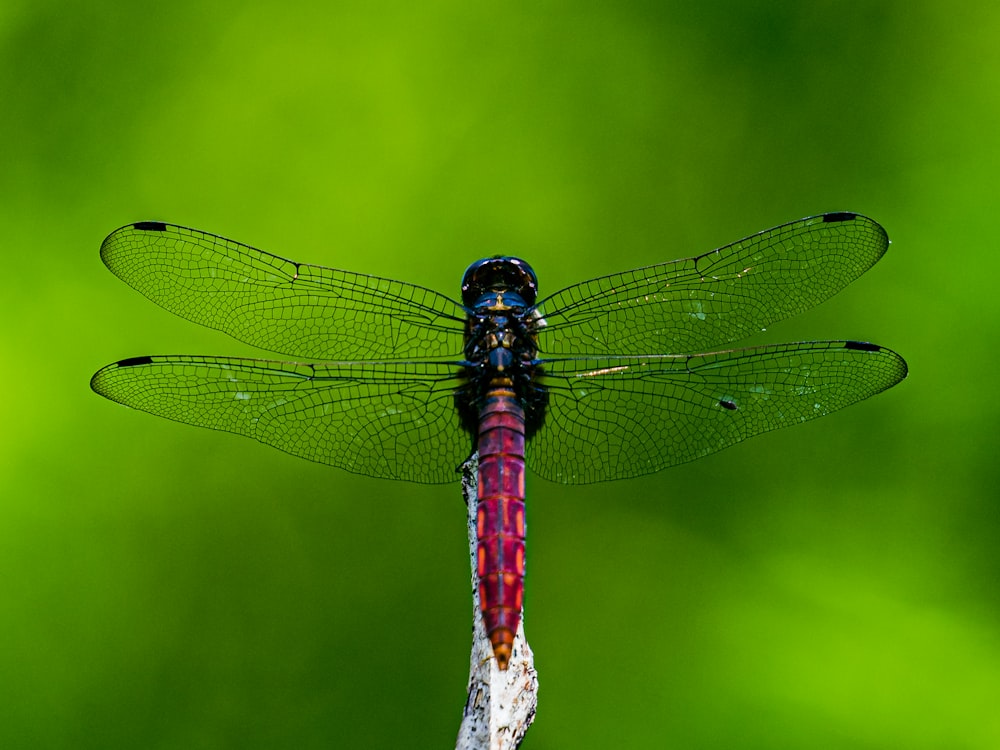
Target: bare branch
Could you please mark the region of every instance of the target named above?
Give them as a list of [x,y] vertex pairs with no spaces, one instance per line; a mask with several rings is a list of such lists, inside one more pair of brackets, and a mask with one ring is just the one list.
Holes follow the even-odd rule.
[[473,597],[473,638],[467,699],[455,750],[512,750],[519,746],[534,718],[537,704],[537,676],[533,663],[533,655],[525,639],[523,615],[515,637],[511,659],[507,670],[502,671],[498,668],[491,644],[484,627],[479,597],[477,573],[477,543],[476,522],[478,454],[474,454],[462,467],[462,482],[463,494],[468,510],[468,527]]

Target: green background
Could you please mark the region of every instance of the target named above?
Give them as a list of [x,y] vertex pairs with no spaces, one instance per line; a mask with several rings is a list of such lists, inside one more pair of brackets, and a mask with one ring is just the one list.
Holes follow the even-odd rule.
[[1000,308],[996,230],[1000,119],[1000,5],[927,2],[595,3],[171,3],[168,9],[140,4],[12,1],[0,9],[0,310],[0,748],[423,748],[452,746],[465,698],[471,618],[463,506],[457,485],[429,487],[366,479],[287,456],[248,440],[155,419],[102,400],[87,389],[91,372],[117,358],[152,353],[261,354],[160,310],[111,276],[97,257],[102,237],[131,220],[162,219],[205,229],[299,260],[400,278],[456,295],[462,270],[481,255],[510,252],[529,259],[547,291],[597,275],[702,252],[767,227],[821,211],[858,210],[884,223],[894,243],[884,261],[834,300],[768,331],[766,341],[856,337],[890,346],[909,359],[911,377],[894,390],[846,411],[641,480],[567,488],[529,477],[529,571],[526,627],[540,674],[540,708],[525,748],[1000,748],[1000,627],[996,356]]

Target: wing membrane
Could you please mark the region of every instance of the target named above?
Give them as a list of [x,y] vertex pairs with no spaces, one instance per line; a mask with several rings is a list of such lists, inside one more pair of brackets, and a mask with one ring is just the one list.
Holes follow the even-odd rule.
[[751,236],[698,257],[674,261],[598,278],[561,290],[537,305],[547,324],[538,334],[541,355],[639,355],[653,353],[698,353],[748,337],[775,322],[804,311],[829,298],[874,265],[885,252],[889,243],[885,230],[870,218],[851,213],[831,213],[799,220]]
[[170,312],[258,347],[296,357],[331,360],[448,357],[461,355],[464,314],[459,304],[434,291],[398,281],[290,261],[243,244],[197,230],[158,222],[141,222],[117,229],[102,243],[101,256],[108,268],[129,285]]
[[471,442],[461,429],[454,405],[454,391],[460,384],[457,365],[446,362],[300,364],[236,358],[187,356],[138,357],[109,365],[96,372],[90,385],[97,393],[128,406],[176,421],[247,436],[294,455],[369,476],[438,484],[457,480],[456,467],[469,455]]
[[777,345],[704,354],[550,360],[545,363],[541,383],[550,396],[544,426],[527,446],[527,462],[534,472],[548,479],[566,483],[585,483],[639,476],[710,454],[762,433],[817,418],[881,392],[902,380],[907,372],[904,360],[889,349],[857,342],[831,341]]

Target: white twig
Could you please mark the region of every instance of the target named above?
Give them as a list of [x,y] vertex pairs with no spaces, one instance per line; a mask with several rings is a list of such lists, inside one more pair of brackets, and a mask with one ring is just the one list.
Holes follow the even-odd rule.
[[514,639],[511,659],[507,670],[502,671],[498,668],[491,644],[484,627],[478,592],[476,515],[478,454],[474,454],[462,467],[462,481],[463,495],[468,508],[468,526],[473,597],[473,638],[467,699],[455,750],[512,750],[518,747],[534,718],[537,704],[537,676],[533,663],[533,656],[524,636],[523,616]]

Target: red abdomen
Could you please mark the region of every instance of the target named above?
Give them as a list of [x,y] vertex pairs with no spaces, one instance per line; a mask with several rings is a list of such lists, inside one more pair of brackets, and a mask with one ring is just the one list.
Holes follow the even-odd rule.
[[488,395],[480,412],[478,435],[479,468],[477,516],[477,559],[480,599],[485,625],[500,669],[506,669],[510,659],[513,640],[521,618],[525,561],[525,493],[524,470],[525,418],[523,409],[511,390],[499,387]]

